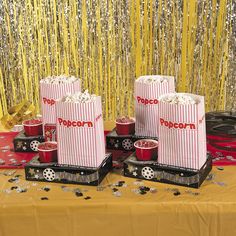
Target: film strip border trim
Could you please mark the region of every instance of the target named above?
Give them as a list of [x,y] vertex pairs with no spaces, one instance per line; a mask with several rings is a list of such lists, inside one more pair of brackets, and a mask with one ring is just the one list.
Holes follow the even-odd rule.
[[49,182],[59,181],[61,180],[65,180],[69,182],[92,183],[90,182],[98,181],[99,179],[99,175],[98,171],[95,171],[94,173],[86,175],[83,175],[77,172],[78,173],[70,173],[66,171],[58,171],[53,169],[49,167],[50,168],[42,169],[38,169],[38,170],[34,169],[34,171],[36,170],[36,173],[32,175],[30,173],[30,169],[32,169],[33,168],[29,168],[28,172],[29,176],[28,178],[32,179],[41,180],[45,180]]

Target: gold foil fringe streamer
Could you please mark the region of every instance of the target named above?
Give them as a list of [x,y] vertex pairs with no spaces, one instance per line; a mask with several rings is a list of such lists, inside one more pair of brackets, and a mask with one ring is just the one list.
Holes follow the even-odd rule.
[[7,108],[25,98],[30,100],[36,107],[38,113],[40,109],[39,96],[39,80],[48,75],[70,74],[81,78],[85,89],[102,96],[104,116],[107,121],[113,119],[118,115],[133,115],[133,85],[136,77],[146,74],[162,74],[175,75],[178,91],[196,93],[206,96],[206,111],[224,109],[227,103],[227,109],[236,109],[234,101],[236,95],[235,74],[235,2],[231,0],[151,0],[124,1],[106,0],[63,0],[59,1],[33,0],[0,0],[0,117],[7,112]]

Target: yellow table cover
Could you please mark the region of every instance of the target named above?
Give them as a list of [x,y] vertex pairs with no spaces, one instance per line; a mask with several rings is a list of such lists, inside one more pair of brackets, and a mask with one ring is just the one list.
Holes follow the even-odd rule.
[[[77,185],[66,185],[53,183],[35,182],[24,181],[24,170],[18,170],[11,176],[5,176],[12,170],[0,170],[0,236],[24,236],[31,235],[44,236],[48,235],[63,236],[93,236],[97,235],[110,236],[157,236],[161,235],[168,236],[232,236],[236,235],[236,226],[234,222],[236,219],[236,167],[228,166],[221,170],[214,167],[212,172],[215,178],[204,182],[200,189],[194,189],[146,181],[139,182],[135,179],[123,177],[119,171],[115,170],[107,175],[101,185],[105,187],[104,189],[97,189],[97,187]],[[157,189],[156,193],[148,192],[144,195],[137,194],[133,191],[141,185]],[[15,190],[9,190],[15,186],[19,186],[23,188],[28,188],[27,192],[19,193]],[[19,182],[10,183],[8,180],[16,175],[20,175]],[[110,186],[119,181],[125,181],[125,185],[121,187]],[[83,192],[83,196],[77,197],[73,191],[78,188]],[[113,195],[112,188],[117,188],[121,195],[120,197]],[[176,196],[172,193],[175,188],[179,189],[180,195]],[[51,189],[47,192],[41,189],[47,186]],[[47,197],[49,200],[41,200],[42,197]],[[85,200],[88,195],[91,199]]]
[[[120,198],[114,195],[111,187],[107,187],[102,191],[97,191],[97,187],[72,185],[67,185],[66,191],[62,189],[63,184],[36,182],[28,182],[24,180],[24,170],[17,170],[15,174],[21,175],[19,183],[9,183],[8,180],[12,177],[3,175],[3,173],[8,173],[9,169],[0,171],[0,236],[51,235],[55,235],[60,236],[71,235],[75,236],[80,235],[109,235],[118,236],[147,235],[151,236],[164,235],[175,235],[185,236],[194,235],[198,236],[213,235],[217,235],[231,236],[236,235],[236,228],[234,222],[236,218],[236,167],[225,167],[224,170],[219,170],[214,167],[213,172],[216,176],[213,181],[205,181],[200,189],[193,189],[145,181],[138,182],[134,179],[124,177],[115,172],[109,174],[101,184],[105,186],[124,180],[127,185],[120,187],[116,187],[121,194]],[[147,192],[145,195],[136,194],[133,190],[138,188],[139,184],[158,189],[156,193]],[[23,193],[18,193],[14,190],[7,194],[5,189],[10,189],[12,186],[29,187],[27,192]],[[80,188],[85,196],[77,197],[73,191],[76,188]],[[181,194],[176,196],[172,193],[173,188],[178,188]],[[51,190],[47,192],[41,189],[47,185]],[[85,201],[86,195],[92,198]],[[42,197],[47,197],[49,200],[41,200]],[[196,196],[194,193],[200,193]]]

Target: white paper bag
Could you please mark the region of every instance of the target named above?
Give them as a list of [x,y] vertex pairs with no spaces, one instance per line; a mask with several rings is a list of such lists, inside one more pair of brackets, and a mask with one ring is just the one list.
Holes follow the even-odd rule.
[[[142,76],[138,78],[135,82],[135,117],[136,121],[135,126],[135,134],[141,136],[158,137],[158,99],[161,95],[175,91],[175,86],[174,77],[170,76],[153,75],[151,76]],[[155,79],[166,80],[163,82],[149,83],[147,80],[151,78]]]
[[81,92],[81,81],[78,79],[72,83],[52,84],[48,83],[40,82],[40,90],[41,104],[43,123],[46,124],[55,124],[56,122],[55,104],[55,100],[60,98],[64,96],[69,93]]
[[206,131],[205,118],[204,97],[192,94],[186,94],[194,99],[198,102],[195,104],[171,104],[167,102],[163,102],[162,99],[169,95],[168,94],[161,97],[159,103],[159,137],[158,160],[159,163],[164,164],[177,166],[196,169],[200,169],[206,161],[207,157],[206,148]]
[[56,124],[57,129],[58,151],[58,164],[65,164],[89,167],[97,167],[101,164],[105,157],[105,151],[104,132],[102,112],[102,105],[100,96],[96,96],[95,100],[90,102],[82,103],[56,101],[56,117],[57,115]]

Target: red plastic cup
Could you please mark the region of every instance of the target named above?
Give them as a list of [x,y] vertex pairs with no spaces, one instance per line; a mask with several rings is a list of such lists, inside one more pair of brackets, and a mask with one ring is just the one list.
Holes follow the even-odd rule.
[[158,149],[158,141],[150,139],[141,139],[143,140],[139,140],[134,143],[134,146],[136,150],[136,156],[138,160],[143,161],[148,161],[153,159],[157,159]]
[[57,160],[57,143],[55,142],[43,142],[45,143],[40,143],[38,146],[39,158],[40,162],[45,163],[56,162]]
[[116,122],[116,131],[118,135],[130,135],[135,133],[135,120],[132,118],[120,118],[122,119],[117,119]]
[[43,133],[43,125],[41,120],[39,119],[33,119],[29,120],[23,121],[24,130],[26,135],[29,136],[35,136],[42,135]]

